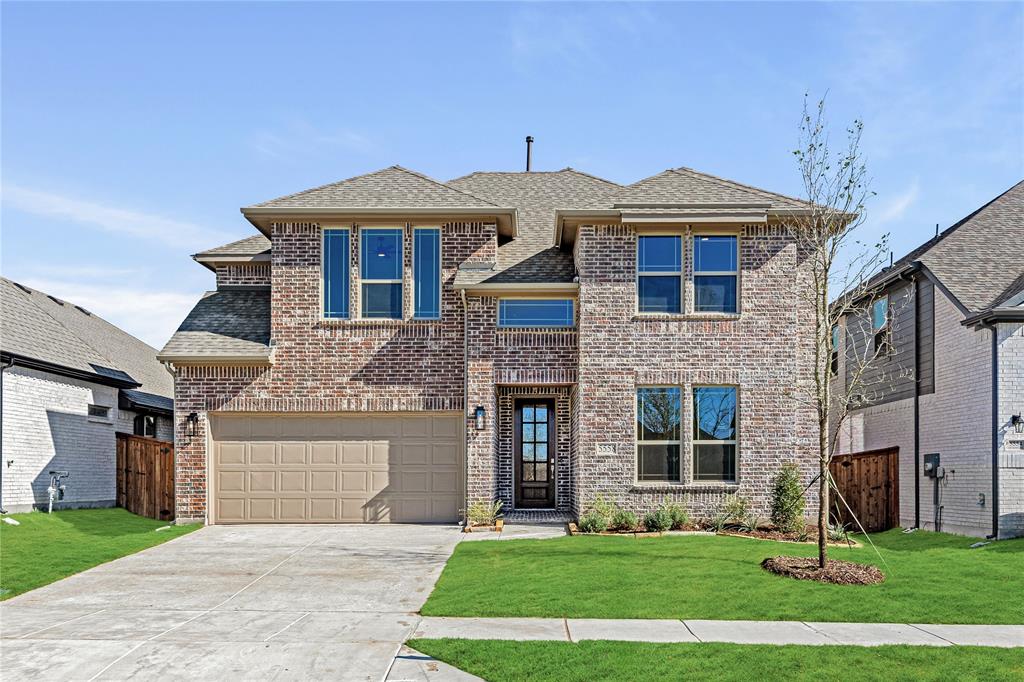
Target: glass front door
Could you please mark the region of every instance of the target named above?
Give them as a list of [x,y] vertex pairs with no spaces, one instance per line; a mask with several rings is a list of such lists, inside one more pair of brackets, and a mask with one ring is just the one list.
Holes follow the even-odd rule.
[[555,503],[554,403],[551,399],[516,401],[515,427],[516,507],[554,508]]

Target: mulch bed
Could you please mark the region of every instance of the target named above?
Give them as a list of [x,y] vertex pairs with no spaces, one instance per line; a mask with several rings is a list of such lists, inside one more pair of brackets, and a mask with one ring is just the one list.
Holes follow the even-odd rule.
[[824,583],[854,585],[870,585],[884,582],[885,576],[876,566],[831,559],[827,563],[827,567],[823,570],[818,567],[818,558],[778,556],[765,559],[760,566],[766,570],[773,573],[802,580],[811,580]]

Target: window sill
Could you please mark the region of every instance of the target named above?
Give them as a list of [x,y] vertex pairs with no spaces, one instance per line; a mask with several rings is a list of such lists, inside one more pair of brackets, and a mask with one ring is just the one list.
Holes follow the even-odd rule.
[[87,417],[88,422],[92,423],[108,425],[112,425],[114,424],[113,420],[108,418],[93,417],[89,416],[91,417]]
[[632,319],[634,321],[731,321],[740,320],[741,314],[739,313],[635,313]]
[[653,492],[713,492],[732,493],[739,489],[739,482],[641,482],[637,481],[632,484],[630,492],[648,493]]
[[383,318],[320,318],[318,324],[325,326],[396,326],[408,324],[425,325],[436,325],[441,324],[445,321],[442,318],[434,319],[411,318],[407,319]]

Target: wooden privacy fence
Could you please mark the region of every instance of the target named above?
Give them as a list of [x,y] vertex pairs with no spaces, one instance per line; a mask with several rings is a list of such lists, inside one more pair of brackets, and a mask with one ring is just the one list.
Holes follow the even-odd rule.
[[[834,456],[830,464],[830,472],[840,493],[866,531],[873,532],[886,530],[899,525],[898,448],[893,448]],[[848,509],[833,491],[830,505],[832,518],[843,524],[849,524],[849,530],[859,530]]]
[[174,519],[175,500],[174,465],[174,449],[172,443],[136,436],[118,433],[116,462],[117,472],[117,504],[133,513],[151,518],[170,521]]

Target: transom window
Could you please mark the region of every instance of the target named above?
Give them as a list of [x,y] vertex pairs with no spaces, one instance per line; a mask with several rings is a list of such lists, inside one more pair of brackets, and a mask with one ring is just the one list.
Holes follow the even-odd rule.
[[326,319],[344,319],[349,317],[350,281],[350,233],[348,229],[332,229],[324,229],[323,236],[322,274],[323,278],[323,314]]
[[361,314],[363,318],[379,318],[402,319],[403,230],[399,228],[364,228],[361,232]]
[[640,235],[637,244],[637,267],[638,311],[642,313],[681,313],[682,265],[682,236],[664,235]]
[[669,481],[678,482],[680,478],[680,424],[681,390],[677,387],[646,387],[637,389],[637,481]]
[[573,327],[575,319],[573,299],[499,299],[498,323],[500,327]]
[[888,353],[890,349],[889,336],[890,328],[889,321],[889,302],[888,297],[883,297],[873,302],[872,309],[872,319],[873,345],[875,352],[883,355]]
[[721,386],[704,386],[693,388],[693,480],[698,481],[736,482],[737,415],[737,392],[735,387]]
[[414,233],[414,310],[413,317],[419,319],[440,319],[441,264],[440,255],[441,232],[440,228],[415,228]]
[[109,419],[111,407],[101,405],[89,404],[88,407],[88,416],[93,418],[104,419]]
[[736,236],[722,236],[696,235],[693,239],[694,261],[694,308],[695,312],[736,313],[738,309],[737,302],[738,280],[738,240]]

